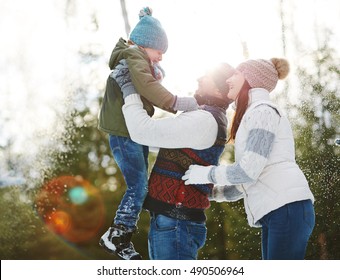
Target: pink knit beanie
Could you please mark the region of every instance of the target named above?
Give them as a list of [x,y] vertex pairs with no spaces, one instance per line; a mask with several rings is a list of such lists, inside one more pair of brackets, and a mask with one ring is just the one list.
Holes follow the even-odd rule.
[[240,64],[236,69],[242,73],[249,84],[253,88],[263,88],[271,92],[275,87],[279,79],[284,79],[288,75],[289,71],[289,64],[287,60],[282,58],[273,58],[269,60],[262,59],[254,60],[249,60]]

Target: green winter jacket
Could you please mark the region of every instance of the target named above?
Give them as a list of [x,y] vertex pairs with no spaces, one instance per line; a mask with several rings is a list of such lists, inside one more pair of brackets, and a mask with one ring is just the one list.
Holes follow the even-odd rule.
[[[124,39],[120,38],[112,52],[109,63],[110,70],[113,70],[121,59],[126,59],[129,69],[132,81],[137,91],[141,96],[144,106],[144,108],[151,117],[154,112],[153,104],[162,109],[173,112],[172,107],[176,97],[163,87],[152,75],[152,67],[149,59],[146,53],[141,49],[137,47],[132,47],[128,45]],[[107,82],[105,92],[100,111],[99,118],[98,128],[103,131],[112,135],[127,137],[129,136],[122,111],[122,107],[124,103],[121,90],[115,80],[109,76]]]

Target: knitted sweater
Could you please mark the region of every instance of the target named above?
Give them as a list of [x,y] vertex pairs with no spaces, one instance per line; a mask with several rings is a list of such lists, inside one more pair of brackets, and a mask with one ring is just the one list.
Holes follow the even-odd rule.
[[220,185],[238,185],[238,189],[243,192],[245,208],[247,215],[248,221],[251,226],[260,226],[259,221],[263,216],[276,209],[288,203],[296,201],[310,199],[314,202],[314,198],[309,188],[307,180],[295,161],[295,152],[293,134],[288,120],[273,103],[269,102],[269,92],[263,89],[257,88],[250,91],[250,100],[248,109],[242,119],[235,138],[235,163],[231,165],[225,165],[212,168],[211,175],[215,184]]
[[210,165],[217,165],[220,156],[223,151],[226,140],[226,134],[227,120],[225,114],[225,109],[209,106],[203,106],[200,110],[181,113],[180,115],[163,119],[152,119],[148,117],[142,106],[139,95],[129,95],[125,100],[123,111],[130,134],[133,140],[141,144],[162,147],[159,152],[149,180],[149,192],[145,201],[144,207],[152,212],[159,213],[178,219],[198,221],[205,221],[205,217],[204,210],[210,206],[208,195],[211,191],[213,184],[185,186],[184,181],[180,179],[191,164]]
[[209,184],[186,186],[181,178],[184,174],[191,164],[198,164],[207,166],[212,164],[217,165],[224,148],[226,141],[226,124],[227,122],[224,109],[208,106],[204,106],[204,109],[212,114],[218,122],[219,129],[216,141],[212,147],[203,150],[187,149],[160,149],[157,159],[151,173],[149,180],[149,190],[144,204],[144,208],[152,212],[162,214],[176,219],[196,221],[200,222],[207,220],[204,211],[210,204],[208,196],[211,192],[213,185]]
[[156,147],[173,149],[186,147],[196,149],[205,149],[210,147],[215,143],[218,131],[218,125],[216,120],[211,113],[205,110],[198,110],[187,112],[183,112],[178,115],[159,119],[153,119],[148,116],[143,108],[140,95],[136,94],[132,94],[125,98],[125,103],[122,110],[124,115],[125,120],[131,139],[139,144]]

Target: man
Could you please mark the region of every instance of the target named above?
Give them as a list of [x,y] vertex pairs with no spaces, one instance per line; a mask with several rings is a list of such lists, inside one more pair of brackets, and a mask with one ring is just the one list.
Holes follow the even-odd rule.
[[124,62],[117,68],[113,77],[123,90],[125,104],[123,108],[124,117],[131,139],[139,144],[160,147],[158,155],[149,179],[149,190],[143,206],[150,212],[151,220],[149,235],[149,259],[196,259],[198,251],[205,243],[206,237],[205,215],[204,210],[211,206],[208,197],[214,185],[210,184],[186,186],[181,178],[191,164],[210,165],[217,165],[224,148],[227,138],[226,130],[227,126],[226,110],[231,102],[227,97],[229,89],[225,81],[233,74],[234,70],[229,64],[221,64],[198,79],[198,88],[195,94],[197,101],[200,106],[199,110],[181,113],[177,116],[160,119],[153,119],[149,117],[144,109],[140,98],[132,84]]

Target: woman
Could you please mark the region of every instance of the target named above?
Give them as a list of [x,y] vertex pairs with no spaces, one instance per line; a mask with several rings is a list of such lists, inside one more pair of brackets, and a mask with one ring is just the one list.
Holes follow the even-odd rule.
[[211,166],[204,166],[192,165],[183,177],[185,184],[195,184],[212,183],[216,185],[211,198],[217,201],[234,201],[243,197],[249,225],[256,227],[262,227],[262,259],[304,259],[307,243],[315,223],[315,217],[313,205],[315,199],[309,188],[307,180],[295,161],[295,154],[293,134],[288,120],[276,105],[270,102],[269,95],[276,86],[278,79],[284,79],[289,73],[289,63],[284,59],[274,58],[270,60],[250,60],[240,64],[237,68],[235,74],[227,80],[230,90],[228,94],[229,98],[236,101],[236,112],[231,129],[230,140],[235,141],[235,163],[231,165]]

